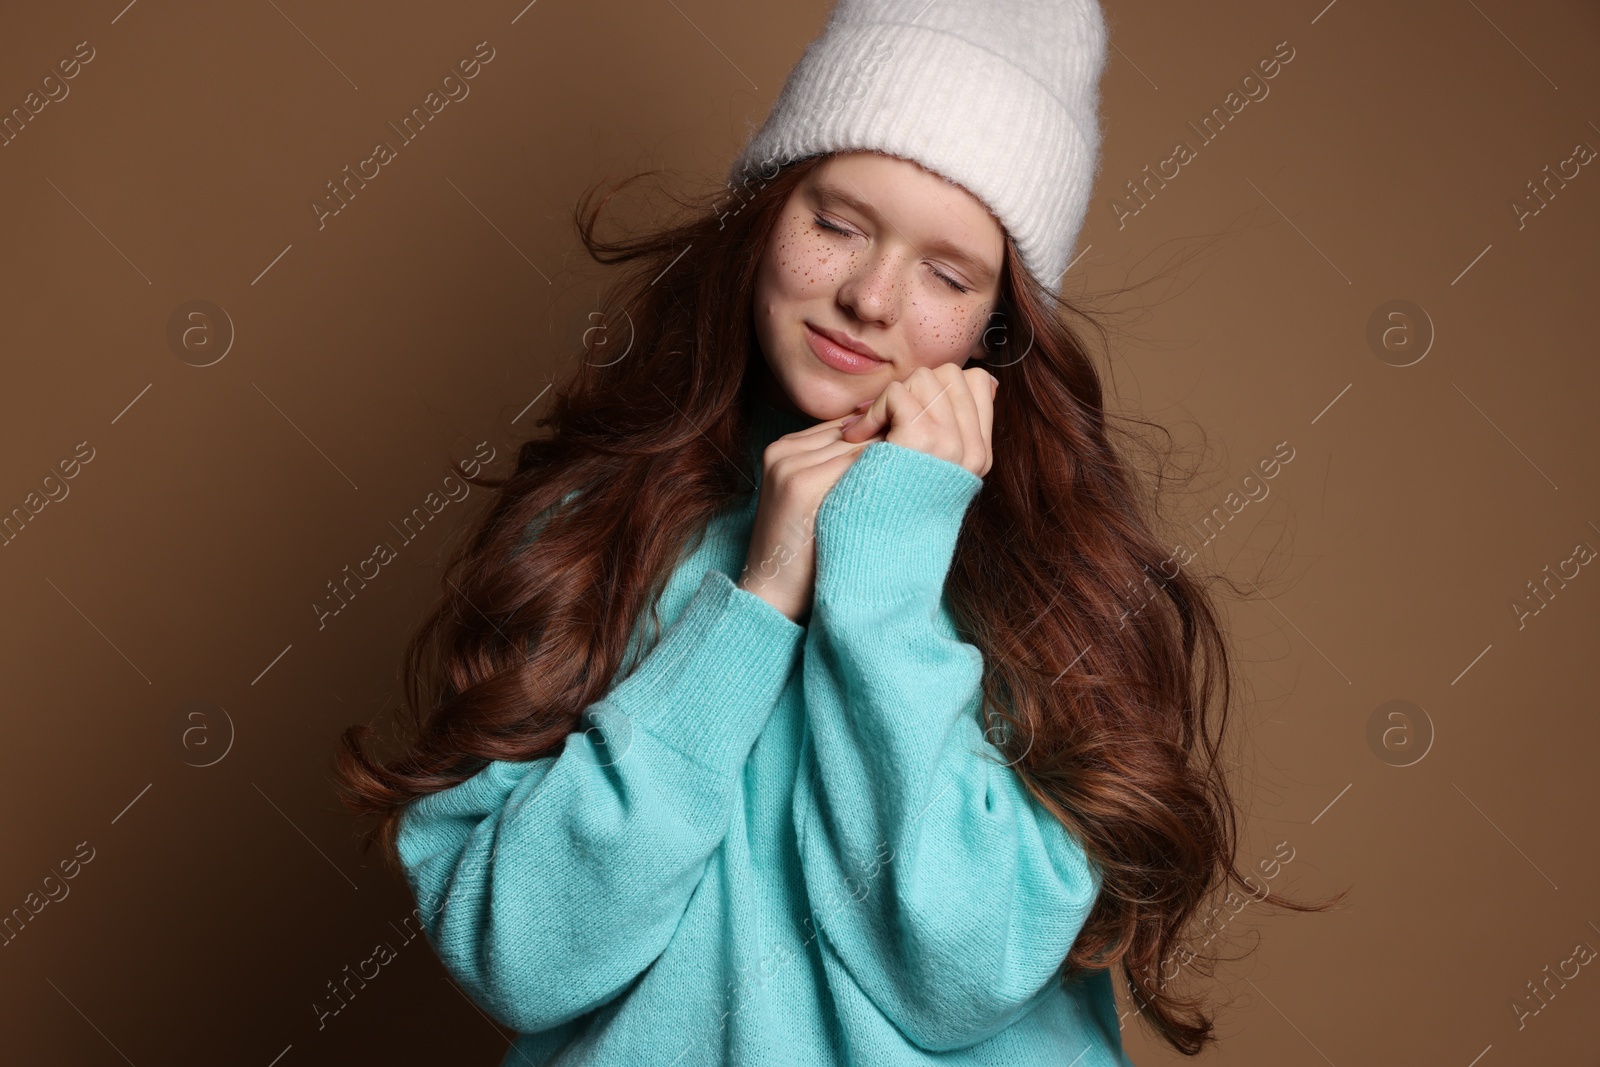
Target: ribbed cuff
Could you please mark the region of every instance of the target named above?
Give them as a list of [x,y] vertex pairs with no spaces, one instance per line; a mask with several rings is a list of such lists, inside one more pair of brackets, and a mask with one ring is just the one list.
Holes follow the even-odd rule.
[[825,497],[816,517],[816,600],[832,603],[853,602],[889,605],[921,600],[935,602],[941,596],[966,510],[983,485],[982,478],[956,463],[888,441],[870,443]]
[[805,629],[762,598],[737,586],[729,576],[715,568],[708,570],[686,608],[634,671],[608,693],[603,701],[627,713],[634,724],[696,762],[715,770],[731,770],[743,764],[798,662]]

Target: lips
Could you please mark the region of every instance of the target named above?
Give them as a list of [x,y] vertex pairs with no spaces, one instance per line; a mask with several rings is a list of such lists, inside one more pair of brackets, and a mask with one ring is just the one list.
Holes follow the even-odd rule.
[[866,375],[879,373],[879,369],[889,364],[887,360],[864,354],[855,347],[847,347],[835,339],[838,335],[833,331],[823,332],[806,322],[805,327],[805,339],[812,353],[821,364],[837,372],[852,375]]
[[885,361],[874,349],[862,342],[854,340],[847,334],[834,330],[812,324],[808,322],[806,326],[841,348],[867,358]]

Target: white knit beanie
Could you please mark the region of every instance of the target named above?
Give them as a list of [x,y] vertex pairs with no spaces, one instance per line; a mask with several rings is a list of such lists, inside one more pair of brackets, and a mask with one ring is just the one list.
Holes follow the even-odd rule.
[[1011,236],[1025,265],[1047,290],[1057,290],[1074,248],[1099,162],[1098,85],[1106,57],[1107,32],[1098,0],[837,0],[822,30],[791,71],[767,119],[733,163],[729,179],[735,184],[772,176],[773,166],[834,151],[876,150],[913,161],[959,185],[985,203]]

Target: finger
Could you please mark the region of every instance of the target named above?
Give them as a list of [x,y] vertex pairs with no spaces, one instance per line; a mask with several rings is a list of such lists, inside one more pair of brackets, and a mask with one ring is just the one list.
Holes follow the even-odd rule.
[[826,434],[816,435],[800,443],[804,446],[781,458],[786,460],[786,470],[802,470],[827,462],[836,457],[849,452],[875,440],[883,440],[885,435],[877,434],[858,441],[844,439],[835,428],[831,437]]
[[959,462],[974,473],[981,475],[987,469],[988,449],[982,425],[980,404],[992,398],[993,385],[984,369],[963,370],[952,363],[943,365],[952,368],[951,377],[955,383],[946,395],[950,398],[961,441],[963,455]]
[[842,416],[835,419],[823,421],[793,432],[782,435],[769,443],[768,447],[773,450],[773,458],[780,458],[793,452],[814,449],[818,442],[831,439],[838,432],[840,425],[848,416]]
[[907,380],[923,407],[923,412],[916,419],[921,425],[913,430],[918,439],[931,442],[930,453],[965,466],[973,443],[967,439],[969,434],[976,434],[978,429],[974,412],[969,425],[965,425],[959,409],[971,406],[965,375],[953,363],[945,363]]
[[[981,368],[966,369],[978,418],[985,462],[983,470],[977,472],[981,477],[987,474],[993,462],[992,433],[994,403],[999,384],[992,374]],[[971,376],[981,374],[981,381]]]
[[902,383],[891,382],[861,414],[859,418],[841,431],[845,440],[859,442],[881,431],[885,431],[894,420],[901,417],[897,412],[903,411],[908,396]]

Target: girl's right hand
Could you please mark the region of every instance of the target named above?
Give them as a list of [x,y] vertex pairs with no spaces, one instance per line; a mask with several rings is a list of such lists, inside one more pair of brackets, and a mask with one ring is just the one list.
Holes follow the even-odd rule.
[[887,439],[881,433],[860,441],[844,441],[840,427],[846,416],[777,438],[763,451],[763,474],[746,562],[736,585],[762,598],[798,624],[810,613],[815,567],[814,534],[815,517],[824,497],[869,443]]

